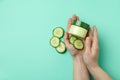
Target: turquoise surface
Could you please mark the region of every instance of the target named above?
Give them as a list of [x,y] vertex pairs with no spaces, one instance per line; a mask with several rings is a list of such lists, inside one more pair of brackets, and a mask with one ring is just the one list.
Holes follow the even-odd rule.
[[58,54],[55,49],[50,46],[49,44],[49,40],[52,36],[52,29],[56,27],[57,26],[62,26],[66,31],[67,22],[68,18],[70,18],[72,14],[77,14],[81,19],[82,20],[88,23],[92,26],[95,24],[97,26],[99,34],[99,40],[100,50],[99,63],[102,68],[114,78],[114,80],[120,80],[120,36],[119,38],[120,30],[120,0],[0,0],[0,80],[73,80],[73,73],[72,58],[68,51],[64,54]]

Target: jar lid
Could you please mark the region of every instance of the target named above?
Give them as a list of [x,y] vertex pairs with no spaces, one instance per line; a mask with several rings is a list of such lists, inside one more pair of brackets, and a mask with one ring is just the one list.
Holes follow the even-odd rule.
[[72,25],[76,25],[77,20],[72,20]]
[[84,22],[81,22],[80,27],[82,27],[88,30],[90,27],[88,26],[90,25]]
[[78,20],[73,20],[72,23],[72,25],[75,25],[83,28],[87,30],[91,27],[88,26],[90,25],[82,21],[81,22]]

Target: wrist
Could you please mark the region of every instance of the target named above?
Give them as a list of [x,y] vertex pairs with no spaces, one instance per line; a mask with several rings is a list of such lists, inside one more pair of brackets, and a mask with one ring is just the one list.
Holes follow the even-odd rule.
[[84,58],[83,57],[82,55],[78,54],[72,56],[73,58],[73,60],[80,59]]
[[81,55],[76,55],[74,56],[73,57],[73,62],[76,63],[83,63],[83,56]]
[[92,70],[100,68],[101,67],[97,64],[92,64],[94,65],[87,65],[87,68],[90,70]]

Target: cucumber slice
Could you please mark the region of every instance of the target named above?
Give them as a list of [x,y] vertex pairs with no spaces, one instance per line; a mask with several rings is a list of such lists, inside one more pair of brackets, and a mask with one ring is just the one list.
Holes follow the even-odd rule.
[[60,41],[58,37],[53,37],[50,39],[50,43],[52,47],[58,47],[60,43]]
[[82,40],[78,39],[76,40],[75,40],[73,44],[74,48],[78,49],[79,50],[83,49],[84,48],[84,44],[83,44]]
[[64,42],[61,41],[59,46],[57,48],[56,46],[56,51],[60,53],[64,53],[66,51],[66,47],[64,43]]
[[62,38],[64,34],[64,29],[61,27],[56,27],[53,31],[53,36],[60,38]]
[[69,41],[72,45],[73,43],[77,38],[75,36],[71,36],[69,40]]

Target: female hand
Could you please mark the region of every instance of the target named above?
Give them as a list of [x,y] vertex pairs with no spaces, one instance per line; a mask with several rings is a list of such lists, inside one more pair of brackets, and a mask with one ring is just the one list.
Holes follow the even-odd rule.
[[85,52],[85,49],[81,50],[78,50],[74,48],[72,44],[69,43],[70,36],[71,36],[68,32],[72,24],[72,21],[75,20],[79,20],[79,17],[75,15],[73,15],[72,18],[71,17],[68,21],[67,32],[65,34],[64,40],[67,48],[72,55],[72,56],[81,55]]
[[85,48],[85,53],[83,54],[83,58],[84,62],[86,65],[90,73],[94,78],[96,80],[112,80],[112,79],[98,64],[98,56],[99,52],[98,39],[98,35],[96,26],[94,26],[93,31],[94,29],[94,33],[93,36],[91,31],[90,29],[89,34],[85,41],[85,46],[86,50]]
[[69,43],[69,40],[71,35],[69,34],[68,33],[69,30],[71,26],[72,22],[72,20],[79,20],[79,19],[76,15],[72,15],[74,16],[68,20],[67,32],[65,33],[65,37],[64,38],[66,46],[69,51],[73,57],[73,61],[74,75],[74,80],[89,80],[89,74],[85,64],[83,60],[83,53],[85,52],[85,48],[82,50],[78,50],[74,48],[72,44]]
[[93,35],[91,30],[89,30],[89,34],[85,41],[85,48],[86,48],[84,53],[83,56],[84,61],[86,65],[90,67],[91,65],[93,67],[98,66],[98,53],[99,49],[98,44],[98,35],[96,26],[94,26],[93,29],[94,30],[94,34]]
[[72,18],[71,17],[68,21],[67,32],[65,33],[65,37],[64,38],[66,46],[69,51],[72,55],[73,56],[77,56],[78,55],[83,56],[85,64],[88,66],[93,65],[98,65],[98,61],[97,63],[98,59],[98,35],[97,30],[95,25],[94,27],[94,36],[92,33],[91,28],[89,31],[87,36],[85,40],[83,40],[84,44],[84,46],[85,46],[83,50],[78,50],[74,48],[72,44],[69,43],[69,39],[71,35],[68,33],[69,30],[71,26],[72,22],[72,20],[79,20],[79,17],[75,15],[73,15]]

